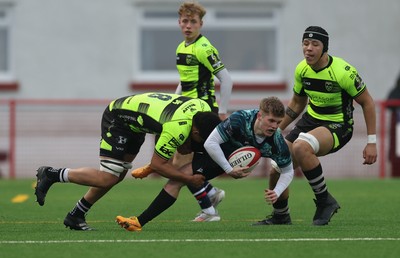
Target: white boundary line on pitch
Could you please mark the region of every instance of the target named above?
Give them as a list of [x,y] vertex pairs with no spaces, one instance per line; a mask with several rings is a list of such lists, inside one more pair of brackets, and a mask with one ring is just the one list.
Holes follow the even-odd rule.
[[0,245],[3,244],[52,244],[75,243],[141,243],[174,242],[322,242],[351,241],[400,241],[400,238],[298,238],[286,239],[280,238],[282,239],[137,239],[115,240],[41,240],[26,240],[20,241],[14,240],[4,241],[0,241]]

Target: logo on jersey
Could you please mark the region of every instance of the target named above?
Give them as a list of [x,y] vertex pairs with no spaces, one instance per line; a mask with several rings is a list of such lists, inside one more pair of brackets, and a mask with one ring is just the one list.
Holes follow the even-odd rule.
[[187,106],[182,110],[183,112],[184,113],[185,113],[189,110],[192,112],[196,110],[194,107],[195,107],[195,104],[192,103]]
[[172,104],[179,105],[183,103],[183,101],[181,100],[177,99],[173,101]]
[[173,154],[173,152],[167,148],[166,149],[166,144],[164,144],[164,145],[160,147],[159,151],[164,154],[165,154],[169,157],[171,157]]
[[192,55],[186,55],[186,64],[190,64],[192,61]]
[[178,148],[176,147],[180,146],[178,141],[173,137],[172,139],[168,141],[168,144],[175,148]]
[[216,55],[213,51],[208,57],[208,59],[213,68],[215,69],[223,65],[220,59],[219,59],[218,55]]
[[332,82],[326,81],[325,84],[325,88],[327,92],[328,92],[332,91],[333,87],[333,86]]
[[364,84],[364,83],[360,76],[357,74],[355,77],[354,84],[356,88],[358,91],[361,90]]

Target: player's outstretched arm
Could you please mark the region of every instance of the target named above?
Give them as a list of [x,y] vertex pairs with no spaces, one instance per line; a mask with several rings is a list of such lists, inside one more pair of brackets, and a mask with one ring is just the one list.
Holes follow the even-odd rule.
[[154,152],[150,165],[151,169],[152,169],[162,176],[173,180],[181,182],[187,185],[190,185],[197,188],[201,187],[204,183],[204,176],[203,176],[199,174],[193,175],[187,175],[183,173],[178,170],[170,163],[155,153]]

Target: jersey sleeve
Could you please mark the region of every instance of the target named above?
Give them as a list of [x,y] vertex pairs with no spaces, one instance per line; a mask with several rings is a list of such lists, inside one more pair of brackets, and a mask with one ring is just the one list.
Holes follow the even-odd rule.
[[199,61],[210,71],[214,74],[218,73],[220,71],[225,67],[221,60],[220,59],[219,54],[216,48],[214,47],[209,43],[202,43],[201,46],[196,49],[196,55]]
[[189,138],[192,125],[186,120],[177,120],[179,121],[174,121],[163,124],[163,129],[161,134],[155,145],[155,153],[161,157],[167,160],[171,158],[176,151],[179,146],[183,145],[188,138]]
[[245,134],[243,133],[241,125],[245,124],[242,120],[244,119],[243,115],[242,117],[239,112],[233,112],[227,119],[220,123],[217,127],[217,129],[220,135],[224,142],[226,142],[230,140],[233,141],[233,139],[240,138],[239,136],[243,136]]
[[366,87],[365,83],[364,82],[354,67],[346,63],[343,68],[345,72],[344,72],[340,82],[340,84],[345,91],[353,98],[354,98],[360,95],[361,93],[365,91]]

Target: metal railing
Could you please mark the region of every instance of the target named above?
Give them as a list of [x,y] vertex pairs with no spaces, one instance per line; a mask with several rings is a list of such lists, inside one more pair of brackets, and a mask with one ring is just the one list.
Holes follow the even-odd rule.
[[[98,144],[100,137],[100,123],[102,112],[110,100],[87,99],[83,100],[14,99],[6,100],[2,99],[0,103],[0,158],[0,169],[4,177],[12,178],[25,177],[33,177],[35,169],[42,165],[67,166],[93,166],[98,167]],[[337,153],[321,158],[325,173],[332,177],[378,177],[383,178],[391,176],[389,172],[388,150],[389,107],[400,106],[400,101],[376,101],[377,111],[378,148],[379,152],[377,165],[367,166],[362,166],[362,151],[366,143],[366,129],[361,108],[356,103],[354,112],[355,126],[353,138],[342,150]],[[144,143],[140,154],[134,162],[135,167],[146,164],[151,156],[154,140],[152,139]],[[259,100],[231,100],[232,110],[251,108],[257,108]],[[262,176],[267,174],[268,162],[262,162],[252,174]]]

